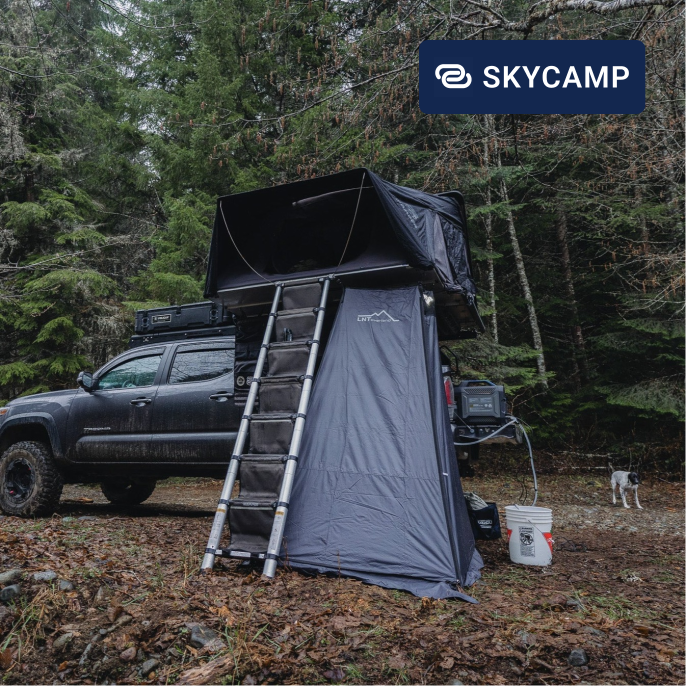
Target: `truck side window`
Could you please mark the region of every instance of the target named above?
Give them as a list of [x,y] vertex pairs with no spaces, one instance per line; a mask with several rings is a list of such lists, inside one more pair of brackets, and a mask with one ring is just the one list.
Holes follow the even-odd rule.
[[212,349],[208,350],[198,350],[180,351],[176,353],[170,373],[169,384],[177,384],[214,379],[229,373],[233,370],[234,354],[233,349]]
[[105,373],[99,380],[97,388],[105,390],[110,389],[132,388],[148,386],[152,385],[156,375],[162,356],[162,354],[135,358],[126,361]]

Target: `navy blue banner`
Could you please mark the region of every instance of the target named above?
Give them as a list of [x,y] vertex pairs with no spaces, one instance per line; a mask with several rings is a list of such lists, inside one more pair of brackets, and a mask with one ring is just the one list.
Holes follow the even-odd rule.
[[502,41],[437,41],[432,40],[421,43],[419,54],[419,104],[422,112],[433,114],[483,113],[498,114],[578,114],[583,113],[630,114],[642,112],[645,107],[645,46],[641,41],[601,40]]

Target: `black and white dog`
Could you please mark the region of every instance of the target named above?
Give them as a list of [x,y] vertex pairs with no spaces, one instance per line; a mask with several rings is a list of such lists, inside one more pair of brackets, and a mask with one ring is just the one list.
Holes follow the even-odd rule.
[[622,501],[624,507],[628,509],[631,507],[627,504],[626,495],[627,491],[633,490],[636,506],[639,509],[643,509],[640,504],[638,499],[637,490],[641,480],[636,472],[618,471],[614,471],[612,465],[608,465],[612,473],[611,477],[612,497],[612,502],[616,505],[616,496],[615,489],[619,486],[619,491]]

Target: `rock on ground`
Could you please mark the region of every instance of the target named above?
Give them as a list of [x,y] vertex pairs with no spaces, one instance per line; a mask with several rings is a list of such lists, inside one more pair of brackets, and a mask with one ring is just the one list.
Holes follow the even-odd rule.
[[214,647],[220,644],[223,646],[223,644],[217,633],[213,630],[201,624],[193,624],[188,626],[191,630],[190,645],[196,648]]
[[135,660],[137,652],[135,647],[129,647],[120,654],[120,659],[124,661],[129,662]]
[[573,666],[583,666],[588,664],[589,659],[584,649],[575,649],[570,652],[568,659],[569,664]]
[[58,637],[53,643],[53,649],[57,650],[61,650],[63,648],[71,642],[74,636],[73,632],[67,632]]
[[142,664],[139,671],[140,671],[141,676],[146,676],[152,672],[159,664],[159,660],[152,658]]
[[0,601],[4,601],[6,602],[13,599],[17,597],[21,594],[21,586],[18,584],[14,584],[6,587],[0,591]]
[[51,570],[45,570],[47,571],[37,572],[33,574],[33,579],[36,581],[51,581],[57,578],[57,573]]
[[4,586],[13,582],[21,578],[23,570],[19,568],[14,568],[0,574],[0,586]]

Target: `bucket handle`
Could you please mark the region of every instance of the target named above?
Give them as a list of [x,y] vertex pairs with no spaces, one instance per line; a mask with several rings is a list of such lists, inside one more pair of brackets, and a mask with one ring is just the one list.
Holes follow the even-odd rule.
[[[531,526],[535,528],[544,536],[544,532],[541,531],[538,526],[525,517],[526,522],[530,524]],[[521,507],[517,504],[514,504],[512,507],[516,508],[518,511]],[[553,540],[551,536],[551,543],[555,544],[554,543],[554,538]]]

